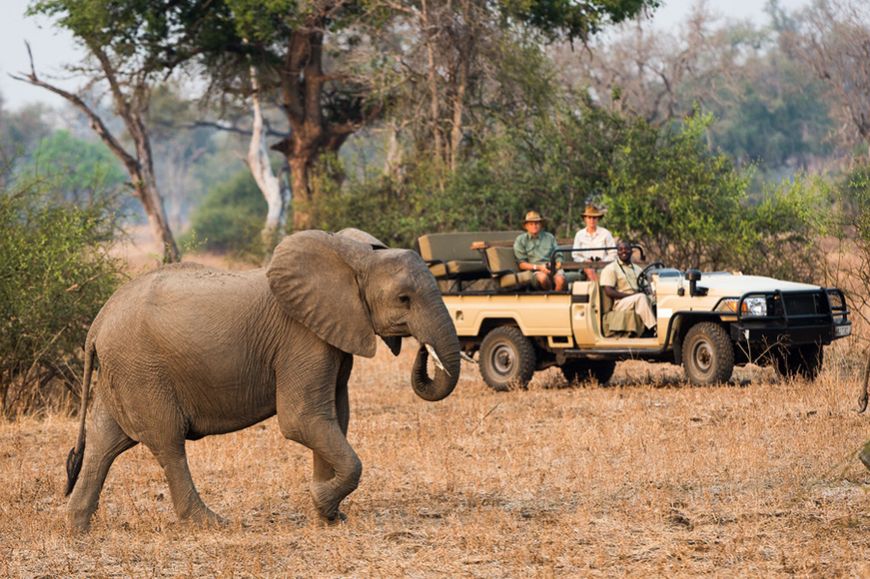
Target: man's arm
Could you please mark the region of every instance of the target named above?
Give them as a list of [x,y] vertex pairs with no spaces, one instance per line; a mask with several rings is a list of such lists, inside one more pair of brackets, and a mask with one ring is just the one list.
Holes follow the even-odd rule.
[[528,261],[528,253],[521,242],[523,237],[522,234],[516,238],[514,245],[514,253],[519,270],[524,270],[533,271],[538,269],[538,267]]
[[607,296],[614,300],[618,300],[633,295],[630,293],[621,292],[616,289],[617,283],[617,276],[615,268],[615,264],[610,264],[601,272],[600,283],[603,290]]

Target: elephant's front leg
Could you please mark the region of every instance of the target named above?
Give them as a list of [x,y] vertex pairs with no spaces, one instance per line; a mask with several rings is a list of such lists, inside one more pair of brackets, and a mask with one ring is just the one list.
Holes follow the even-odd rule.
[[[361,472],[361,462],[356,469],[358,471],[353,481],[346,481],[353,484],[348,488],[330,489],[336,473],[331,462],[314,449],[313,454],[313,467],[312,494],[315,504],[320,512],[324,512],[321,508],[319,498],[332,492],[342,492],[334,508],[335,514],[323,515],[328,521],[345,520],[345,516],[338,508],[339,502],[357,487]],[[335,398],[336,417],[345,441],[348,428],[350,415],[347,383],[352,370],[353,356],[345,354],[342,360],[336,383]],[[355,451],[348,444],[351,454]]]
[[[311,489],[313,501],[321,517],[331,523],[345,518],[339,510],[339,505],[358,485],[362,470],[361,462],[346,438],[349,419],[349,407],[347,385],[352,366],[352,356],[337,351],[335,359],[321,367],[315,382],[327,385],[323,387],[304,386],[298,382],[291,386],[279,386],[277,400],[278,419],[282,432],[286,437],[299,442],[313,451],[314,468]],[[298,374],[293,378],[300,379]]]

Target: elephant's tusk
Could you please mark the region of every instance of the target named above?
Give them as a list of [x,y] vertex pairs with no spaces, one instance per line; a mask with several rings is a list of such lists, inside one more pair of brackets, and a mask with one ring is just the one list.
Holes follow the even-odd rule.
[[444,372],[449,376],[451,376],[449,372],[445,367],[439,358],[434,348],[429,344],[424,344],[429,354],[432,358],[437,368],[438,368]]

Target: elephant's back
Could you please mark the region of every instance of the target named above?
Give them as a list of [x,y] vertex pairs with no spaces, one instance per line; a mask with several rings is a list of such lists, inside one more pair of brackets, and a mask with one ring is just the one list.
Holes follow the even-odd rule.
[[263,270],[236,272],[225,271],[194,263],[184,263],[164,266],[130,281],[119,289],[106,303],[91,327],[97,342],[114,342],[120,339],[133,340],[148,335],[152,341],[169,340],[197,339],[197,335],[208,333],[213,338],[228,331],[263,300],[268,298],[268,285]]

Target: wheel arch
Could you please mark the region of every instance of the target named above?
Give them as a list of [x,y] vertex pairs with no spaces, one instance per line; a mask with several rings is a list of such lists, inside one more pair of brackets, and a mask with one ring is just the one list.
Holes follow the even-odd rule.
[[683,362],[682,353],[682,345],[685,337],[689,330],[695,325],[702,322],[712,322],[720,325],[727,330],[728,328],[727,323],[723,322],[720,316],[710,312],[702,312],[683,311],[675,313],[672,317],[670,324],[670,339],[673,345],[674,363],[680,366]]

